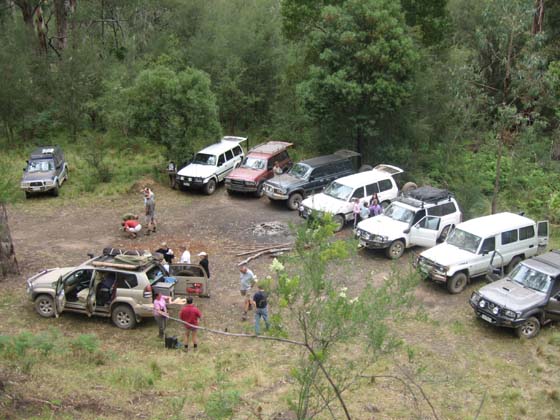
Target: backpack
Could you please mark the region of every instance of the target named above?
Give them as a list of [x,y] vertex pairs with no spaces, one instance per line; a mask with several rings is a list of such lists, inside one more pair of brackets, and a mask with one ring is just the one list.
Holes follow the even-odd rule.
[[175,349],[179,347],[180,345],[177,336],[165,336],[164,342],[166,350],[167,349]]

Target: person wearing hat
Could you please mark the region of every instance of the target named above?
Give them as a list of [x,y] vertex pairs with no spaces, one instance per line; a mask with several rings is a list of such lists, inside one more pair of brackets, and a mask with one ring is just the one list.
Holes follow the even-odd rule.
[[199,263],[203,268],[205,271],[208,278],[209,279],[210,278],[209,263],[208,258],[208,254],[205,252],[203,251],[198,254],[198,256],[202,259],[200,259]]

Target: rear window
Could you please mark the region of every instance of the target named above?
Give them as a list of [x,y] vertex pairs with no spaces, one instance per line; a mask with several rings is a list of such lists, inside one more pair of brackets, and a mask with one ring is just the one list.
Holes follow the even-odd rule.
[[454,203],[452,202],[448,202],[450,203],[447,203],[435,206],[434,207],[429,209],[428,211],[430,215],[439,216],[443,216],[451,214],[457,211]]
[[515,230],[511,230],[506,232],[501,233],[501,241],[502,245],[508,244],[511,243],[516,242],[518,238],[518,232],[516,228]]
[[528,226],[519,229],[519,239],[522,240],[523,240],[535,237],[535,231],[533,226]]
[[226,154],[226,159],[229,160],[233,159],[234,155],[232,150],[227,150],[225,154]]
[[237,156],[241,155],[243,153],[242,150],[240,146],[236,146],[233,150],[234,155]]
[[379,191],[381,192],[389,190],[393,187],[393,185],[391,181],[387,179],[379,181]]
[[135,274],[127,273],[115,273],[117,274],[116,285],[117,288],[121,288],[130,289],[135,287],[138,286],[138,282],[137,278]]

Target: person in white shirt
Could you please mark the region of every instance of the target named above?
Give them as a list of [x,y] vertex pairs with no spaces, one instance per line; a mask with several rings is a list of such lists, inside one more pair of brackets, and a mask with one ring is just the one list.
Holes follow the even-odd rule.
[[182,245],[180,248],[180,249],[182,252],[180,259],[180,263],[192,264],[191,263],[191,255],[189,251],[188,250],[186,245]]

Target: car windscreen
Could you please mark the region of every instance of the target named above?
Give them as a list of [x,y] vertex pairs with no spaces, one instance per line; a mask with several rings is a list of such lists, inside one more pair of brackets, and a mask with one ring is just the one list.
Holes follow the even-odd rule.
[[409,224],[413,219],[414,215],[414,212],[399,205],[394,203],[387,207],[384,213],[386,216],[394,220],[407,223]]
[[297,163],[290,169],[289,174],[290,174],[295,177],[301,179],[307,179],[309,173],[311,168],[310,167],[306,165],[301,163]]
[[518,264],[516,268],[511,272],[509,276],[511,280],[523,286],[543,293],[547,292],[550,286],[552,280],[550,276],[541,272],[532,269],[528,267],[523,264]]
[[266,160],[264,159],[256,158],[249,156],[247,156],[243,161],[242,165],[240,165],[244,168],[259,170],[261,170],[265,169],[266,165]]
[[476,253],[476,252],[481,241],[481,238],[475,235],[460,229],[454,229],[448,237],[447,243],[472,253]]
[[216,156],[214,155],[207,154],[201,153],[197,153],[192,161],[193,164],[198,164],[215,166],[216,164]]
[[42,159],[44,160],[31,160],[28,165],[27,172],[33,173],[34,172],[46,172],[54,170],[54,161],[52,160],[46,160]]
[[347,201],[353,191],[351,187],[341,184],[337,182],[333,182],[325,189],[324,194],[325,194],[334,198],[342,200]]

